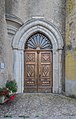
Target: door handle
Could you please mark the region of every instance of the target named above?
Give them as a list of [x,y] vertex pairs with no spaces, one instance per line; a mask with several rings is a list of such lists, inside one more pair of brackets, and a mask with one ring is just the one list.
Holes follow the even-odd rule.
[[41,74],[39,74],[39,83],[41,79]]
[[39,74],[39,79],[41,76],[41,74]]

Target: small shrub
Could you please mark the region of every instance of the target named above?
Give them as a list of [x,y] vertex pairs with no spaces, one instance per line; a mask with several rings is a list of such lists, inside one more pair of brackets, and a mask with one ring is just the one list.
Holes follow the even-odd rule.
[[15,80],[10,80],[9,82],[9,79],[6,83],[6,88],[7,88],[13,92],[17,92],[17,84]]

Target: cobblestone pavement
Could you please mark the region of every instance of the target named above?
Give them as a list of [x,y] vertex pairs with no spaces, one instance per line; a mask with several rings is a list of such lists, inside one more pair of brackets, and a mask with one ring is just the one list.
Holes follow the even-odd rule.
[[47,93],[46,95],[45,93],[39,94],[41,93],[35,94],[37,93],[33,94],[34,93],[28,94],[29,93],[25,94],[19,94],[17,95],[15,100],[11,103],[12,102],[8,102],[7,104],[0,105],[0,119],[6,119],[7,116],[7,119],[27,119],[25,118],[32,119],[47,119],[45,118],[50,119],[76,119],[76,99],[71,98],[60,95],[55,94],[51,94]]
[[58,116],[54,117],[56,116],[50,116],[52,117],[45,118],[41,117],[43,118],[39,117],[31,118],[22,117],[18,117],[8,118],[10,117],[6,118],[0,118],[1,119],[76,119],[76,116]]

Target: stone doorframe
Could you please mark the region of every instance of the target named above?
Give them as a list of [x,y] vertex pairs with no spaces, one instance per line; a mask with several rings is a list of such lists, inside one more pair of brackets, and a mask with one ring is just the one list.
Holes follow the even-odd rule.
[[24,47],[27,40],[33,33],[41,32],[42,33],[50,39],[53,46],[53,93],[61,93],[62,91],[62,63],[61,58],[62,54],[63,46],[64,45],[62,37],[60,33],[57,28],[52,24],[54,23],[50,23],[40,19],[35,19],[31,20],[25,23],[18,31],[14,37],[12,44],[13,52],[13,66],[14,64],[13,68],[14,78],[17,82],[18,86],[18,93],[22,93],[24,90]]

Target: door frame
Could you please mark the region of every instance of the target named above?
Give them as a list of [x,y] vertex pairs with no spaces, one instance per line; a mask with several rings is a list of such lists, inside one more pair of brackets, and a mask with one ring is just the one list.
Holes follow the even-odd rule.
[[16,80],[18,87],[18,93],[19,93],[23,92],[24,88],[24,47],[27,40],[33,33],[41,32],[42,33],[46,35],[44,36],[47,36],[51,41],[53,48],[52,53],[53,51],[53,93],[62,93],[62,73],[63,75],[62,68],[62,60],[61,62],[63,50],[64,45],[62,37],[59,31],[53,23],[48,23],[50,22],[39,19],[33,19],[31,20],[30,21],[25,23],[18,31],[14,37],[12,44],[13,54],[13,71],[14,79]]

